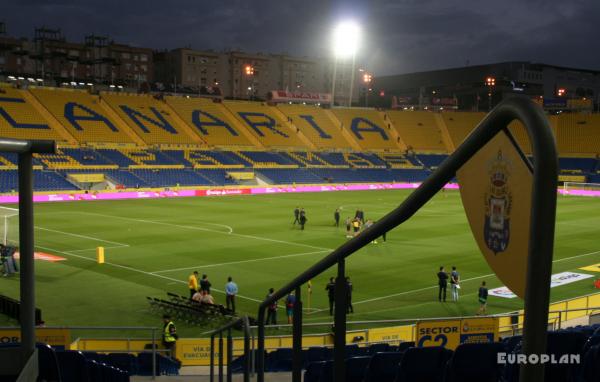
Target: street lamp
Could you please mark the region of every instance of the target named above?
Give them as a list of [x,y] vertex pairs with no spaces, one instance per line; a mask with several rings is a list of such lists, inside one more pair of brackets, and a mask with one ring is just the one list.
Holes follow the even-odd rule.
[[246,76],[250,78],[251,84],[252,85],[248,87],[248,95],[249,99],[253,98],[254,78],[254,67],[249,64],[244,66],[244,72]]
[[363,77],[363,82],[365,86],[365,107],[368,107],[368,98],[369,94],[372,89],[370,88],[370,84],[372,80],[372,74],[368,73],[369,72],[364,72]]
[[351,106],[354,81],[355,59],[357,49],[360,38],[360,27],[354,21],[346,21],[337,25],[334,30],[333,37],[334,63],[333,69],[332,90],[331,105],[334,106],[335,89],[337,62],[338,59],[346,59],[352,57],[352,64],[350,90],[348,106]]
[[495,78],[493,77],[487,77],[485,83],[486,86],[488,86],[488,111],[491,110],[492,100],[492,95],[493,89],[495,85]]

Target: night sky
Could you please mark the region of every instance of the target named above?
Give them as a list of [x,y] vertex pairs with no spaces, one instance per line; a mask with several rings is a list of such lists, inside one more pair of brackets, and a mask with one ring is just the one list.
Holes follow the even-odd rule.
[[0,21],[5,21],[10,36],[32,38],[35,26],[61,28],[68,40],[82,42],[86,34],[106,35],[118,42],[157,49],[171,49],[179,47],[222,50],[236,49],[249,52],[284,53],[301,56],[324,57],[331,54],[331,36],[333,25],[340,20],[353,19],[363,27],[363,42],[357,57],[358,64],[377,75],[390,74],[514,60],[541,62],[557,65],[600,70],[600,1],[596,0],[429,0],[318,1],[310,0],[170,0],[73,1],[63,0],[0,0]]

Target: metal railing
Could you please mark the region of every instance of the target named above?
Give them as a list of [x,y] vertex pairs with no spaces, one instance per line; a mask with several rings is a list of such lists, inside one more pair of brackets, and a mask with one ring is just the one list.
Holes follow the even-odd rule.
[[[265,312],[268,306],[295,290],[296,302],[294,309],[292,377],[293,382],[301,382],[301,343],[302,331],[301,286],[337,264],[337,277],[335,289],[334,381],[341,382],[345,381],[346,305],[345,259],[385,233],[408,220],[456,175],[457,171],[487,143],[500,132],[507,131],[509,123],[516,119],[524,125],[531,142],[533,158],[533,188],[526,289],[525,296],[525,330],[523,350],[525,354],[542,354],[546,348],[549,294],[554,237],[558,167],[556,144],[547,120],[541,108],[530,100],[523,98],[511,98],[502,102],[490,112],[456,150],[398,207],[382,218],[369,229],[341,246],[278,290],[260,304],[258,314],[257,382],[264,382]],[[528,364],[520,368],[520,379],[528,381],[543,381],[544,365]]]
[[[43,140],[21,140],[0,138],[0,152],[18,153],[19,227],[20,275],[20,313],[21,345],[16,351],[20,353],[18,361],[10,362],[10,367],[16,372],[21,370],[29,361],[35,349],[35,290],[34,257],[34,228],[33,205],[33,164],[32,157],[33,153],[53,154],[56,150],[55,141]],[[33,368],[37,369],[37,365],[33,363]],[[7,353],[12,351],[7,349]]]
[[232,382],[232,377],[233,342],[232,333],[232,328],[241,325],[244,332],[244,349],[245,361],[243,371],[243,378],[244,382],[250,382],[250,371],[252,363],[252,359],[251,354],[254,354],[250,350],[250,328],[248,316],[243,316],[236,320],[232,321],[225,325],[211,332],[210,363],[210,381],[214,382],[214,366],[215,344],[215,336],[219,335],[218,350],[218,372],[219,382],[223,382],[223,357],[223,332],[227,331],[227,382]]

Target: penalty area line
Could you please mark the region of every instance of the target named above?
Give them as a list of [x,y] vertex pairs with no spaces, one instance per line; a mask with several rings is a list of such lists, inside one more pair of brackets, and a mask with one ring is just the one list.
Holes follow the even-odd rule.
[[[187,284],[187,281],[180,280],[166,276],[154,274],[135,268],[109,262],[105,262],[104,264],[142,274],[159,278],[170,281],[174,283],[181,284]],[[96,260],[88,257],[75,254],[68,251],[63,251],[43,246],[37,245],[35,247],[45,250],[53,252],[62,254],[67,256],[71,256],[85,260],[89,261],[96,262]],[[260,300],[238,294],[237,297],[243,299],[249,300],[255,302],[262,303],[264,300]],[[225,292],[221,290],[214,288],[210,289],[225,295]]]
[[213,229],[194,226],[176,224],[152,220],[144,219],[131,218],[114,215],[85,212],[78,211],[74,213],[86,215],[101,216],[111,218],[143,223],[160,225],[186,229],[210,232],[232,236],[279,243],[310,248],[318,250],[331,251],[331,248],[319,247],[306,244],[288,241],[275,239],[232,232],[227,232]]

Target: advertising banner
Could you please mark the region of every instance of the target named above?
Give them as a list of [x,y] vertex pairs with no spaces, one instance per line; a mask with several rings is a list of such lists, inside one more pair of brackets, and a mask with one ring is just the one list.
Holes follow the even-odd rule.
[[[587,274],[570,272],[563,272],[556,274],[552,275],[550,287],[552,288],[591,278],[595,276]],[[500,287],[488,291],[489,296],[492,296],[506,298],[513,298],[517,297],[509,288],[505,287]]]

